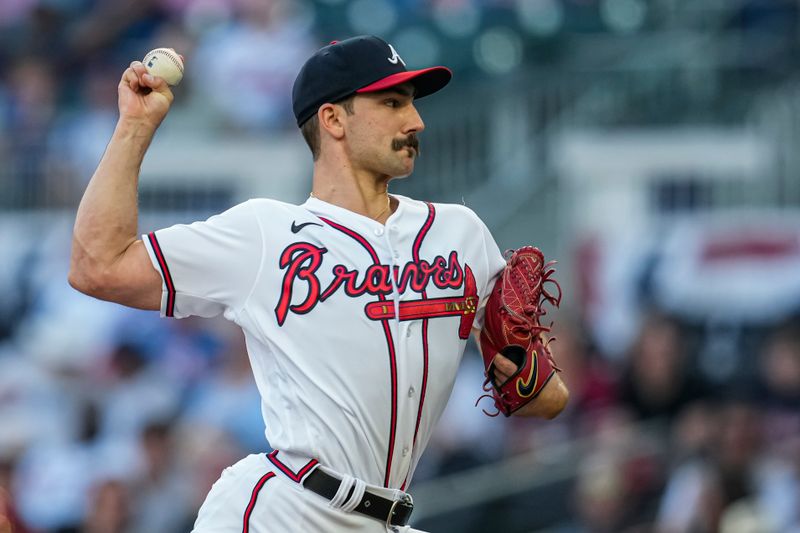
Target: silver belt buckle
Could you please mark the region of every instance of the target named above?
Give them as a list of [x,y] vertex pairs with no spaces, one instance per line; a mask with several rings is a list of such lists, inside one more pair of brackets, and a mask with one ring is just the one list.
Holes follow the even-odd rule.
[[398,504],[402,503],[411,506],[413,509],[413,499],[411,495],[406,492],[401,499],[396,500],[393,502],[386,520],[386,526],[390,531],[392,526],[391,522],[395,514],[395,509]]

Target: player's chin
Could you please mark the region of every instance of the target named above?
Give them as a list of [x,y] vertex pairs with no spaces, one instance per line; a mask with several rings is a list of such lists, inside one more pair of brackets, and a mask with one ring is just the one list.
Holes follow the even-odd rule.
[[398,178],[405,178],[409,176],[413,173],[414,167],[413,160],[410,164],[402,166],[397,169],[392,173],[393,177]]
[[408,158],[404,156],[400,158],[395,158],[391,161],[387,161],[387,165],[383,167],[381,174],[395,178],[404,178],[409,176],[414,170],[414,162],[413,158]]

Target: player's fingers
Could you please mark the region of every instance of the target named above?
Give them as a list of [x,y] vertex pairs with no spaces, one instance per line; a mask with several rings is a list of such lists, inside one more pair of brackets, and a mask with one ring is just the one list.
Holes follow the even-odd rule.
[[510,376],[496,369],[495,368],[494,375],[494,379],[496,384],[500,385],[504,384],[508,380]]
[[517,366],[510,360],[502,355],[498,354],[493,361],[494,365],[494,372],[495,378],[498,383],[503,383],[509,379],[517,370]]
[[121,78],[119,85],[120,88],[127,87],[135,92],[139,89],[139,84],[138,77],[135,72],[132,68],[126,69]]
[[126,75],[128,78],[128,84],[132,91],[138,92],[142,88],[147,87],[147,85],[144,81],[143,76],[148,73],[145,67],[140,61],[132,61],[129,67],[126,71]]
[[131,63],[131,68],[135,73],[139,81],[139,84],[143,86],[147,84],[143,82],[143,77],[147,74],[147,70],[143,63],[139,61],[135,61]]
[[145,86],[154,91],[162,94],[168,98],[170,102],[173,100],[173,95],[169,86],[163,78],[151,75],[146,73],[142,76],[142,80]]
[[497,368],[503,372],[510,375],[517,371],[517,365],[512,361],[501,354],[498,354],[495,358],[494,363]]
[[131,68],[137,72],[137,74],[143,74],[147,72],[146,68],[142,62],[137,60],[135,60],[131,62],[130,67]]
[[138,77],[135,71],[132,67],[128,67],[123,73],[122,78],[123,80],[138,79]]

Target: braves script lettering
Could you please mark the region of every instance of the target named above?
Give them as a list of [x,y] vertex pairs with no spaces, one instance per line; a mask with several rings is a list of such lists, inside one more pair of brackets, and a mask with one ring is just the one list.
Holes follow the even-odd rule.
[[[451,251],[447,259],[438,255],[430,262],[423,260],[406,263],[401,270],[396,267],[392,270],[388,265],[377,264],[371,265],[363,273],[355,269],[349,269],[346,265],[337,264],[332,267],[333,280],[323,290],[317,273],[322,264],[327,249],[307,242],[299,242],[288,246],[281,254],[279,262],[280,268],[285,271],[282,283],[280,298],[275,309],[276,316],[279,326],[284,323],[289,312],[300,314],[306,313],[341,289],[349,296],[355,298],[366,294],[387,297],[392,294],[392,277],[401,295],[408,289],[420,294],[431,284],[440,289],[458,289],[464,284],[464,270],[458,260],[457,252]],[[305,295],[300,303],[292,304],[293,298],[297,293]]]

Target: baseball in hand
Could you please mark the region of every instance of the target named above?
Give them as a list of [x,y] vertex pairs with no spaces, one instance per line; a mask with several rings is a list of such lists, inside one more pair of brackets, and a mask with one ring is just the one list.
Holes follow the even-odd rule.
[[166,81],[170,86],[178,85],[182,79],[184,68],[182,59],[174,49],[168,48],[157,48],[147,53],[143,59],[143,63],[149,74],[160,77]]

